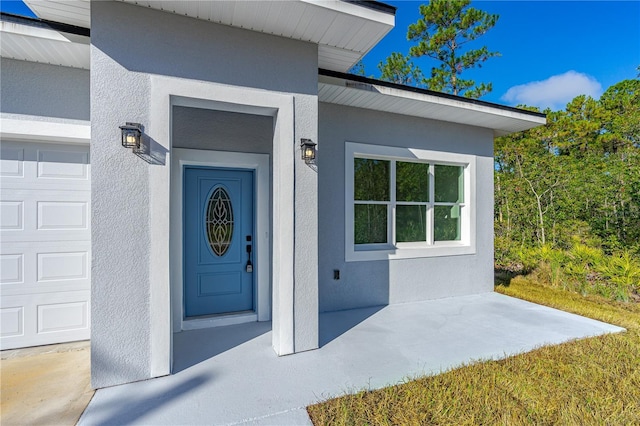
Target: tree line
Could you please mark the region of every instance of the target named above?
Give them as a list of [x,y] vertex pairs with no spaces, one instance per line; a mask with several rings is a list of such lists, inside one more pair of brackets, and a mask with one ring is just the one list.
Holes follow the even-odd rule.
[[567,249],[576,239],[602,246],[607,253],[626,248],[640,254],[640,79],[624,80],[610,87],[598,100],[582,95],[575,98],[561,111],[547,111],[547,125],[496,139],[494,146],[495,170],[495,230],[497,247],[549,245]]

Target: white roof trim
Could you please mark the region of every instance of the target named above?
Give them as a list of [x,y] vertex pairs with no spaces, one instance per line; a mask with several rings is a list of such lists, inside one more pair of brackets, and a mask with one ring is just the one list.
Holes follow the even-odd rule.
[[7,34],[12,34],[33,37],[52,40],[64,42],[71,42],[59,32],[49,29],[25,25],[7,21],[0,21],[0,31]]
[[361,17],[367,20],[373,21],[392,26],[395,26],[395,19],[394,15],[358,5],[358,4],[337,0],[300,0],[300,1],[320,7],[332,10],[337,12]]
[[492,129],[495,136],[501,136],[546,124],[546,118],[526,111],[480,102],[474,102],[461,97],[442,96],[391,87],[381,84],[366,83],[343,78],[320,75],[319,80],[318,101],[323,102],[425,118],[456,123]]
[[0,118],[0,136],[4,139],[45,142],[59,142],[89,144],[91,137],[91,127],[88,121],[83,124],[61,123],[45,121]]

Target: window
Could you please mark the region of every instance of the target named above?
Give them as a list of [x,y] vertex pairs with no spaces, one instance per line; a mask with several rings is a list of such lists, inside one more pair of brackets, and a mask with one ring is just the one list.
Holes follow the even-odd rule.
[[471,189],[471,177],[475,164],[475,156],[464,155],[351,143],[346,143],[346,150],[346,244],[346,260],[371,260],[381,258],[427,257],[432,256],[469,253],[475,250],[473,246],[475,239],[471,234],[471,217],[474,216]]
[[[444,165],[425,162],[414,162],[356,157],[353,158],[354,178],[354,241],[355,245],[368,244],[434,243],[440,241],[461,241],[461,211],[465,208],[464,197],[464,165]],[[433,226],[430,226],[431,216],[433,216]]]

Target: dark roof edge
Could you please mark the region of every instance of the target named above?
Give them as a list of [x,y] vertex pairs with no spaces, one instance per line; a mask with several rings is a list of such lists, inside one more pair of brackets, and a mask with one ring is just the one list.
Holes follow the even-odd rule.
[[4,12],[0,12],[0,20],[2,21],[15,23],[33,27],[49,29],[65,33],[88,37],[90,37],[90,29],[82,27],[36,18],[27,17]]
[[318,69],[319,75],[344,79],[374,85],[378,85],[401,90],[444,98],[460,101],[467,103],[495,108],[508,111],[526,114],[539,117],[546,117],[546,114],[503,105],[485,101],[458,96],[440,92],[399,84],[375,79],[357,75],[324,69]]
[[385,13],[391,14],[395,16],[397,8],[396,7],[379,1],[371,0],[341,0],[347,3],[351,3],[367,8]]

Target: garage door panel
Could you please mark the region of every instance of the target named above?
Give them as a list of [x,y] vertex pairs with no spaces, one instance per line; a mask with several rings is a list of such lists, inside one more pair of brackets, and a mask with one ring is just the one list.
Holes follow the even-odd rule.
[[91,250],[90,231],[90,169],[89,146],[7,141],[3,140],[0,149],[0,193],[0,281],[2,322],[0,332],[3,349],[89,339]]
[[3,146],[3,147],[0,153],[0,176],[5,177],[20,178],[24,177],[24,172],[23,168],[24,162],[24,149],[12,146]]
[[0,286],[3,295],[29,294],[84,290],[90,288],[91,248],[90,241],[54,241],[56,242],[16,243],[3,243],[1,249],[2,270],[0,274]]
[[38,150],[38,158],[37,177],[40,179],[72,179],[85,181],[88,180],[88,168],[89,156],[88,152],[80,151],[66,151],[41,149],[43,150]]
[[32,184],[40,182],[49,182],[62,180],[75,181],[80,185],[89,183],[90,177],[90,162],[89,147],[85,145],[69,145],[26,143],[21,142],[3,141],[0,157],[1,175],[9,181],[21,180],[25,183]]
[[19,337],[24,335],[24,307],[21,306],[17,307],[0,308],[0,337]]
[[[1,348],[2,350],[20,347],[49,344],[67,341],[90,339],[90,319],[89,290],[84,291],[66,292],[50,294],[11,296],[3,296],[0,311],[2,315],[2,325],[0,326],[2,333]],[[4,324],[7,317],[8,323]]]
[[24,255],[20,252],[15,254],[0,254],[0,285],[13,284],[19,284],[24,283]]
[[88,230],[89,226],[89,201],[37,201],[37,230],[78,230],[76,229]]
[[90,240],[90,191],[57,191],[41,189],[37,190],[3,189],[0,205],[2,215],[0,221],[0,236],[2,240],[15,242],[22,241],[85,240]]
[[[22,231],[24,228],[24,202],[19,200],[3,199],[0,204],[0,231]],[[3,194],[3,198],[4,198],[5,194]],[[7,197],[11,197],[8,194]]]
[[21,342],[29,341],[29,335],[35,335],[37,317],[36,314],[37,311],[36,306],[31,300],[25,300],[24,296],[15,297],[3,295],[0,308],[2,323],[0,327],[1,344],[0,349],[9,349],[28,345],[21,345]]
[[87,279],[89,274],[88,265],[88,253],[86,252],[38,253],[37,260],[38,282],[75,280],[82,279]]
[[51,303],[38,305],[38,333],[49,333],[65,331],[87,329],[89,325],[88,322],[88,301],[79,301],[68,303]]

